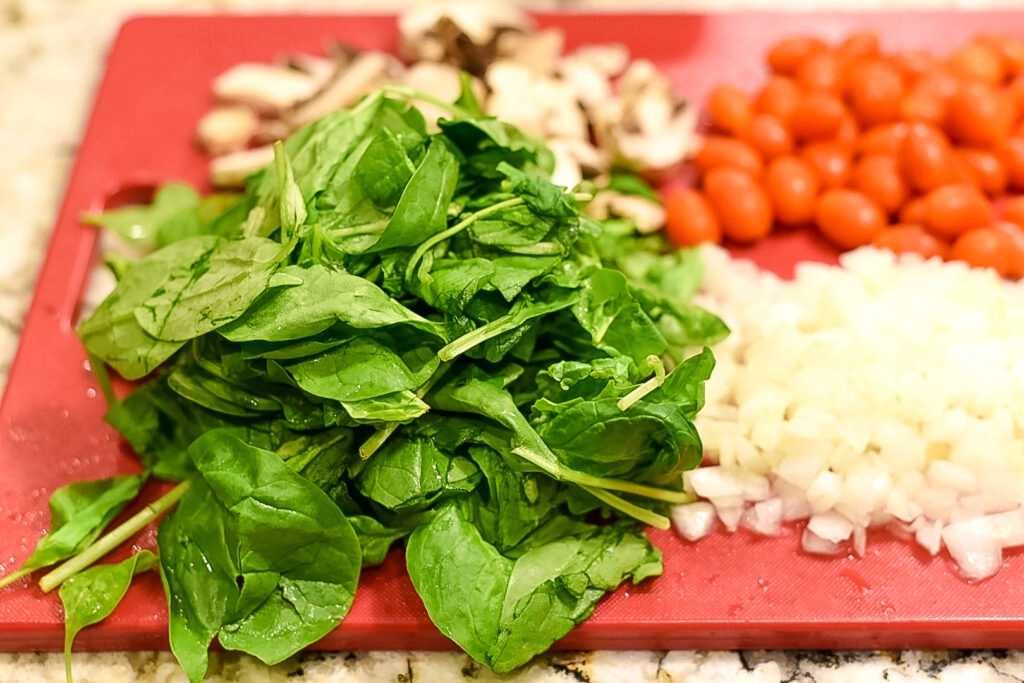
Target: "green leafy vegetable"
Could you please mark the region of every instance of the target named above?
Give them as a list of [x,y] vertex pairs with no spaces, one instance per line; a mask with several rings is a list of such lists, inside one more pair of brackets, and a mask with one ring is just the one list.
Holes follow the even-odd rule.
[[[192,682],[203,679],[212,642],[276,663],[326,634],[342,621],[352,602],[361,567],[380,563],[394,546],[406,543],[408,571],[435,624],[480,661],[503,673],[521,665],[588,617],[601,596],[625,582],[658,575],[662,562],[637,522],[668,527],[668,506],[688,500],[681,474],[699,463],[703,447],[693,424],[715,359],[705,347],[728,333],[719,319],[690,302],[703,269],[695,253],[672,251],[661,238],[638,237],[624,221],[595,221],[580,213],[590,195],[567,192],[549,180],[554,157],[541,143],[506,123],[484,116],[467,79],[454,106],[397,85],[370,95],[349,110],[329,113],[275,147],[274,164],[251,177],[244,194],[214,203],[170,186],[158,194],[154,206],[96,218],[112,226],[146,223],[157,250],[134,263],[118,263],[119,286],[79,328],[89,355],[139,383],[126,399],[113,401],[106,418],[132,444],[151,475],[180,482],[141,521],[178,505],[160,524],[157,544],[168,605],[170,645]],[[409,99],[422,99],[448,111],[433,133]],[[618,190],[648,194],[640,180],[618,175],[611,183]],[[114,541],[103,536],[80,554],[90,563]],[[76,548],[95,539],[92,530],[66,542]],[[83,570],[71,559],[67,575]]]
[[59,594],[65,613],[65,637],[64,652],[67,683],[72,683],[71,654],[74,638],[85,627],[98,623],[111,614],[123,598],[135,576],[157,565],[157,556],[148,550],[142,550],[118,564],[99,565],[83,571],[70,578],[62,584]]
[[136,498],[146,478],[145,474],[120,476],[101,480],[72,483],[56,490],[50,498],[51,526],[49,533],[40,539],[34,551],[18,570],[0,580],[0,588],[41,568],[49,566],[76,554],[89,545],[101,534],[103,530],[126,505]]

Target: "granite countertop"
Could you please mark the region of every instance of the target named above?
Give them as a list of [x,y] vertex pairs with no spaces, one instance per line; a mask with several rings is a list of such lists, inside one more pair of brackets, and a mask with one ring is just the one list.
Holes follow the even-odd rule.
[[[328,2],[293,0],[0,0],[0,144],[6,164],[0,187],[0,392],[4,386],[46,244],[106,52],[121,21],[129,14],[149,12],[344,11],[368,7],[354,0]],[[516,675],[499,677],[475,666],[467,656],[455,653],[388,652],[303,654],[274,667],[234,653],[214,653],[211,660],[210,681],[487,681],[681,682],[732,681],[753,683],[867,681],[1024,682],[1024,651],[888,652],[660,651],[634,652],[555,653],[542,658]],[[1003,8],[1024,7],[1019,0],[726,0],[648,0],[643,6],[661,10],[756,9]],[[82,683],[130,680],[172,682],[187,680],[168,652],[113,652],[74,655],[75,680]],[[65,680],[62,655],[54,653],[0,653],[0,683]],[[534,7],[608,10],[637,4],[604,0],[550,0],[530,3]],[[389,0],[373,3],[374,11],[396,10],[406,3]]]

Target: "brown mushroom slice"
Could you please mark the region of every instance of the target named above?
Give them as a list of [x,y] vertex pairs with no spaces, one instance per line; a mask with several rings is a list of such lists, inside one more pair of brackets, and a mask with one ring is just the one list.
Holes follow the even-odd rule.
[[243,105],[218,106],[205,114],[200,120],[197,126],[197,141],[207,153],[213,156],[219,156],[246,148],[257,133],[260,123],[259,118],[251,107]]
[[262,111],[279,112],[311,97],[317,90],[319,86],[314,78],[297,70],[281,66],[253,63],[239,63],[218,76],[213,82],[213,92],[218,99],[225,101],[246,103]]
[[307,54],[303,53],[290,56],[287,61],[288,67],[309,76],[315,84],[317,91],[323,88],[336,74],[338,70],[342,65],[341,59],[337,56],[326,57]]
[[399,18],[400,43],[403,54],[413,61],[442,61],[477,75],[481,75],[497,53],[497,38],[508,31],[527,33],[533,27],[528,16],[510,3],[483,2],[468,0],[456,0],[420,4],[407,10]]
[[217,157],[211,160],[210,167],[210,181],[217,188],[239,187],[243,185],[246,178],[253,173],[269,165],[273,161],[274,155],[272,144],[235,152]]
[[598,219],[621,218],[632,220],[639,232],[646,234],[659,230],[664,226],[666,215],[664,208],[658,203],[646,198],[635,195],[630,195],[608,190],[602,190],[596,194],[585,210],[586,214]]
[[311,122],[334,110],[352,106],[362,97],[385,83],[397,81],[403,68],[393,57],[380,52],[366,52],[358,55],[347,68],[338,73],[334,79],[330,82],[313,97],[297,106],[286,117],[289,123],[295,127]]

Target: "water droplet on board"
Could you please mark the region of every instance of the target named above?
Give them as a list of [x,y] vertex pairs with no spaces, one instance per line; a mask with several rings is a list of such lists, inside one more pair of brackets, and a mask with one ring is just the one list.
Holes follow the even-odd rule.
[[96,389],[90,387],[86,390],[86,394],[87,398],[91,399],[96,398],[97,394],[97,393]]

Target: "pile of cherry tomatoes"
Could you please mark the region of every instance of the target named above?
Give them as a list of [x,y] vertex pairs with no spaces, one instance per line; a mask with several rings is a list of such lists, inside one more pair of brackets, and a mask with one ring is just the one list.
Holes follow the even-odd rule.
[[1012,195],[1024,191],[1024,40],[995,36],[978,37],[943,58],[924,51],[881,52],[877,35],[860,32],[833,46],[813,36],[793,36],[774,44],[768,53],[769,80],[753,95],[725,83],[713,89],[706,104],[709,130],[693,162],[698,175],[698,187],[678,190],[666,197],[667,234],[675,244],[688,246],[707,241],[747,244],[763,239],[775,230],[793,226],[812,226],[842,250],[870,244],[892,250],[965,261],[973,266],[994,268],[1005,277],[1024,277],[1024,198]]

